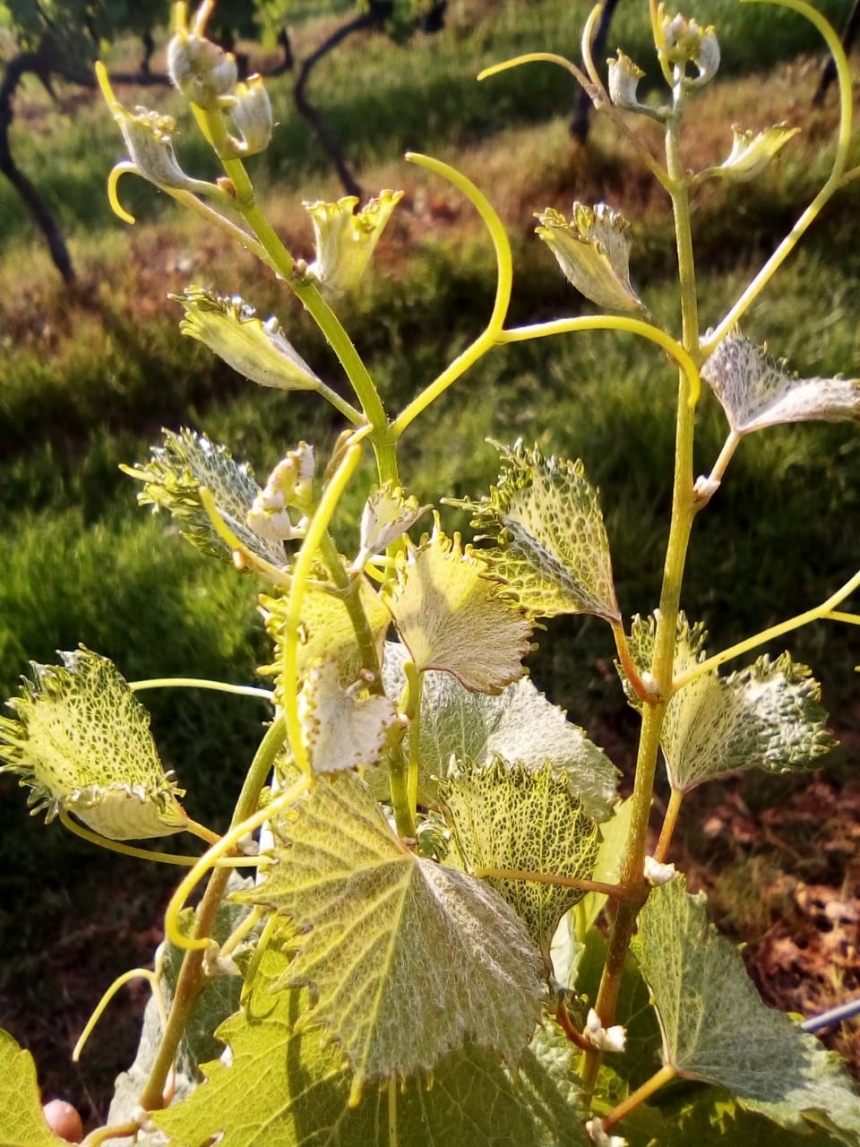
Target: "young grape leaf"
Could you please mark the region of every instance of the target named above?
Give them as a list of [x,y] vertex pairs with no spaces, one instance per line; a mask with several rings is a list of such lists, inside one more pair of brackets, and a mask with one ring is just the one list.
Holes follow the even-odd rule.
[[134,467],[122,467],[126,473],[145,484],[137,499],[140,504],[168,510],[178,523],[183,536],[204,553],[232,564],[232,551],[214,528],[200,498],[201,486],[210,490],[220,514],[232,532],[252,553],[280,569],[286,565],[286,552],[281,541],[262,538],[247,525],[247,517],[260,490],[249,464],[235,462],[226,447],[214,444],[204,435],[183,428],[179,435],[166,430],[163,446],[152,447],[150,461]]
[[[430,672],[424,674],[419,729],[419,780],[422,797],[428,805],[438,803],[438,781],[446,778],[452,760],[485,764],[497,756],[532,770],[540,770],[546,761],[566,776],[573,799],[581,802],[583,813],[597,820],[607,820],[616,797],[618,772],[603,752],[586,737],[583,730],[568,720],[563,710],[549,702],[529,678],[522,678],[495,696],[468,692],[456,679],[447,674]],[[388,697],[399,698],[405,679],[402,667],[406,655],[402,646],[387,643],[383,668],[383,679]]]
[[[537,770],[496,758],[488,764],[476,765],[468,760],[457,764],[449,773],[441,793],[453,820],[455,843],[467,868],[503,868],[542,872],[577,879],[590,879],[596,861],[600,839],[596,822],[583,813],[580,802],[572,796],[567,776],[547,762]],[[583,891],[551,884],[486,877],[486,881],[518,912],[549,965],[549,948],[561,916],[584,896]]]
[[535,232],[550,248],[565,276],[578,291],[601,307],[609,310],[632,311],[644,309],[641,301],[631,285],[629,275],[630,223],[620,214],[602,203],[593,208],[575,201],[570,222],[557,210],[550,208],[537,215],[540,224]]
[[471,524],[496,544],[481,553],[492,576],[505,583],[524,610],[533,617],[573,613],[591,613],[611,621],[621,620],[613,583],[608,542],[596,491],[586,480],[582,463],[544,457],[536,446],[531,452],[519,445],[502,453],[502,470],[496,487],[478,503],[467,501],[459,504],[476,514]]
[[53,1133],[44,1119],[35,1066],[31,1054],[19,1046],[10,1034],[0,1028],[0,1147],[67,1147],[66,1141]]
[[787,373],[769,359],[764,348],[758,347],[735,330],[724,338],[704,364],[700,376],[710,384],[726,413],[731,429],[740,436],[768,426],[801,421],[837,421],[860,419],[860,381],[838,378],[820,378],[802,379]]
[[173,834],[183,830],[187,818],[177,799],[183,792],[163,769],[149,729],[149,716],[111,661],[82,647],[78,651],[62,653],[63,667],[32,663],[35,681],[24,681],[22,696],[7,703],[16,717],[0,719],[0,758],[7,760],[0,770],[20,775],[20,784],[32,790],[27,800],[34,814],[46,809],[46,822],[53,820],[61,810],[72,813],[96,832],[113,840],[141,839]]
[[386,744],[388,735],[399,719],[395,706],[384,696],[356,696],[354,689],[345,689],[339,684],[337,662],[326,658],[308,671],[299,698],[299,715],[313,773],[330,773],[377,763]]
[[207,1080],[188,1100],[151,1116],[153,1123],[169,1137],[171,1147],[196,1147],[215,1140],[223,1147],[435,1147],[445,1144],[473,1147],[584,1147],[590,1143],[582,1130],[570,1046],[554,1028],[539,1029],[520,1057],[515,1078],[487,1051],[469,1043],[440,1061],[430,1079],[421,1076],[367,1090],[357,1106],[350,1106],[352,1079],[339,1048],[320,1031],[300,1022],[309,1005],[305,990],[272,991],[286,973],[289,958],[272,942],[263,955],[246,1010],[227,1021],[217,1033],[229,1046],[229,1055],[204,1067]]
[[665,1063],[673,1065],[680,1075],[724,1086],[748,1108],[757,1111],[789,1130],[809,1129],[809,1124],[826,1128],[847,1144],[860,1144],[860,1102],[838,1060],[786,1016],[764,1006],[748,977],[738,952],[708,924],[703,896],[688,896],[682,877],[654,889],[641,913],[632,948],[650,988],[661,1027]]
[[710,1087],[693,1093],[693,1097],[674,1108],[668,1095],[666,1104],[661,1109],[663,1117],[656,1130],[655,1141],[662,1147],[721,1147],[752,1144],[759,1147],[839,1147],[839,1141],[817,1126],[813,1140],[806,1131],[791,1132],[758,1114],[744,1109],[721,1088]]
[[[715,672],[704,674],[677,691],[669,702],[660,738],[672,787],[686,792],[703,782],[731,772],[757,767],[774,773],[815,768],[819,758],[833,748],[835,741],[824,725],[827,715],[820,703],[820,688],[807,667],[794,662],[786,652],[774,661],[763,655],[753,665],[722,678]],[[689,627],[683,615],[679,620],[675,660],[675,676],[689,672],[704,656],[702,627]],[[634,623],[631,647],[635,660],[646,669],[650,663],[649,651],[653,646],[654,624],[637,619]]]
[[470,1040],[514,1064],[531,1038],[541,1010],[540,958],[515,914],[493,890],[464,873],[415,856],[395,836],[363,781],[352,773],[341,773],[331,780],[320,780],[300,806],[300,814],[279,826],[290,845],[280,851],[266,881],[246,897],[290,917],[300,932],[298,952],[283,981],[283,987],[313,985],[317,1001],[307,1020],[327,1027],[343,1047],[355,1071],[357,1090],[366,1080],[408,1076],[420,1070],[432,1070],[445,1055]]
[[499,583],[491,580],[482,558],[469,547],[463,551],[456,536],[453,541],[437,530],[421,548],[409,547],[405,564],[401,567],[397,589],[386,598],[398,631],[419,672],[431,669],[452,674],[470,691],[494,694],[524,674],[522,660],[529,651],[532,628],[515,605],[501,595]]
[[[339,682],[346,687],[358,680],[363,668],[361,653],[357,645],[355,631],[345,604],[341,599],[321,590],[308,589],[303,599],[298,662],[299,677],[303,680],[311,667],[323,658],[335,661],[339,667]],[[275,676],[275,700],[278,705],[282,701],[283,643],[288,602],[287,597],[272,597],[263,595],[260,600],[267,632],[275,647],[273,663],[259,668],[260,675]],[[367,580],[361,578],[359,595],[381,661],[385,633],[391,624],[391,615]]]

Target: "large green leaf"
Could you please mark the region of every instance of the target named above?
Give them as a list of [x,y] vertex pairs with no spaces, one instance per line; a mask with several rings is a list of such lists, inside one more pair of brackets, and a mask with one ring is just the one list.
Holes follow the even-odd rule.
[[815,1038],[804,1033],[787,1016],[765,1007],[750,981],[737,951],[708,924],[703,897],[688,896],[683,880],[679,878],[653,890],[641,914],[633,948],[653,996],[663,1036],[664,1061],[684,1076],[722,1085],[747,1107],[761,1113],[786,1128],[800,1130],[811,1124],[828,1128],[847,1144],[860,1144],[860,1101],[837,1058],[826,1052]]
[[437,531],[420,548],[408,547],[406,560],[399,570],[398,586],[387,600],[399,633],[419,671],[434,669],[452,674],[469,690],[494,694],[523,675],[522,660],[530,650],[531,627],[515,604],[500,593],[500,583],[493,581],[481,555],[469,547],[462,551],[457,537],[452,540]]
[[6,760],[0,771],[16,773],[31,791],[28,801],[35,813],[44,809],[49,822],[62,811],[71,812],[98,833],[115,840],[138,839],[168,835],[182,830],[188,820],[177,799],[183,793],[164,771],[149,729],[149,716],[111,661],[82,647],[74,652],[61,653],[63,666],[33,664],[34,682],[25,681],[22,696],[8,703],[16,718],[0,718],[0,758]]
[[0,1147],[67,1147],[64,1140],[54,1134],[45,1121],[42,1114],[42,1106],[34,1062],[29,1052],[20,1047],[9,1033],[0,1029]]
[[[493,868],[525,870],[578,879],[590,879],[597,857],[600,837],[596,822],[582,812],[580,802],[572,796],[566,775],[548,763],[536,770],[497,758],[483,766],[464,761],[451,771],[442,793],[453,820],[455,842],[468,869]],[[548,964],[550,944],[562,915],[583,897],[583,891],[557,885],[486,877],[487,882],[520,914]]]
[[328,1028],[344,1049],[356,1073],[358,1089],[365,1080],[385,1079],[433,1069],[445,1055],[470,1040],[514,1064],[528,1043],[541,1012],[540,958],[515,913],[485,884],[460,871],[415,856],[398,840],[364,783],[352,773],[342,773],[330,781],[321,780],[279,829],[288,840],[265,882],[246,896],[291,918],[300,932],[297,955],[284,978],[282,987],[313,985],[317,1002],[307,1018]]
[[621,619],[614,588],[608,542],[596,490],[586,479],[582,463],[543,457],[537,446],[530,451],[519,445],[503,452],[499,484],[479,502],[463,502],[463,507],[474,512],[473,526],[496,544],[482,553],[492,575],[505,583],[526,612],[534,617],[573,613],[591,613],[614,622]]
[[[231,1018],[217,1033],[229,1046],[229,1058],[205,1066],[206,1081],[188,1100],[153,1116],[153,1122],[169,1136],[171,1147],[198,1147],[217,1140],[223,1147],[470,1147],[585,1147],[589,1142],[582,1131],[569,1045],[554,1029],[540,1029],[520,1057],[515,1078],[490,1053],[470,1043],[437,1063],[432,1075],[367,1089],[358,1106],[350,1106],[352,1079],[339,1048],[320,1031],[300,1022],[309,1005],[306,992],[270,990],[282,980],[289,960],[273,943],[263,956],[246,1011]],[[430,1001],[418,1001],[418,1009],[426,1009]]]
[[[563,710],[551,704],[526,677],[503,690],[498,696],[471,693],[447,673],[424,673],[419,735],[419,758],[422,799],[431,804],[438,800],[437,781],[446,778],[452,760],[485,764],[496,756],[537,771],[547,762],[567,777],[573,799],[581,801],[583,813],[601,821],[609,817],[616,794],[618,773],[604,753],[587,738],[583,730],[568,720]],[[405,655],[401,646],[388,644],[382,669],[387,694],[394,699],[400,696],[405,680],[402,667]]]
[[253,553],[280,569],[286,564],[286,552],[282,542],[261,537],[248,526],[247,517],[260,490],[249,464],[235,462],[226,447],[212,443],[205,435],[186,429],[177,434],[166,430],[163,446],[152,447],[150,461],[134,467],[123,467],[126,473],[145,484],[138,496],[140,504],[168,510],[177,522],[184,537],[204,553],[232,564],[232,550],[214,528],[200,498],[201,486],[209,490],[222,517],[234,535]]
[[[824,725],[827,715],[820,703],[820,687],[805,666],[796,664],[786,652],[774,661],[763,655],[751,666],[722,678],[712,670],[679,689],[669,702],[660,739],[673,788],[686,792],[707,780],[732,772],[757,767],[774,773],[815,768],[820,757],[831,750],[836,742]],[[682,615],[679,620],[674,669],[676,677],[688,673],[703,657],[704,634],[699,625],[691,629]],[[635,620],[630,644],[635,658],[643,669],[649,668],[654,636],[654,622]]]

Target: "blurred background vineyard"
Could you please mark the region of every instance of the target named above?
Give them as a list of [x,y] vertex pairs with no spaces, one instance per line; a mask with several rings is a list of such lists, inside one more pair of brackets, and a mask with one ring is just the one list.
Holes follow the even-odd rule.
[[[49,90],[31,73],[15,91],[9,140],[17,163],[44,195],[68,242],[75,281],[63,282],[30,215],[9,181],[0,178],[0,690],[12,696],[29,659],[46,663],[80,643],[114,659],[129,680],[183,674],[251,684],[268,655],[256,609],[257,582],[199,557],[164,520],[136,507],[134,484],[117,466],[144,459],[163,427],[201,429],[264,475],[302,437],[324,457],[342,427],[312,396],[260,391],[180,334],[174,294],[193,281],[277,314],[301,353],[327,382],[341,387],[337,364],[293,299],[243,252],[137,180],[123,179],[119,195],[139,221],[130,229],[110,214],[104,183],[123,146],[109,112],[89,88],[54,77]],[[441,29],[359,30],[317,65],[308,89],[365,193],[395,186],[407,191],[364,286],[338,308],[394,414],[481,330],[491,307],[495,283],[492,252],[472,210],[446,185],[403,162],[405,149],[432,153],[460,168],[488,192],[509,228],[517,262],[512,319],[517,324],[577,313],[584,305],[534,236],[534,213],[550,206],[568,213],[572,198],[621,207],[633,225],[632,279],[656,316],[676,328],[678,304],[669,204],[627,143],[598,115],[585,145],[569,134],[574,92],[564,70],[536,64],[476,84],[478,70],[522,51],[547,49],[575,58],[587,7],[579,0],[448,0]],[[629,338],[601,334],[522,345],[492,354],[447,394],[404,441],[403,476],[423,502],[482,493],[496,474],[497,453],[486,439],[538,441],[544,450],[582,459],[601,491],[622,608],[631,616],[656,604],[670,503],[674,382],[668,362]],[[103,1113],[106,1087],[134,1049],[133,1008],[116,1009],[74,1070],[66,1060],[90,1008],[115,973],[151,957],[160,908],[175,875],[104,855],[30,819],[12,778],[0,780],[0,952],[0,1022],[36,1051],[48,1085]],[[860,437],[853,427],[783,427],[745,441],[722,489],[695,529],[684,609],[708,625],[713,649],[813,605],[847,579],[860,565]],[[774,167],[749,186],[703,188],[694,218],[703,326],[715,321],[827,178],[838,114],[836,91],[813,107],[824,52],[814,31],[790,11],[707,0],[686,12],[716,25],[724,56],[720,76],[698,101],[685,158],[694,169],[722,160],[730,148],[732,123],[757,130],[783,119],[804,128]],[[795,936],[806,912],[800,888],[836,888],[847,904],[859,878],[855,813],[860,744],[856,639],[836,627],[819,626],[792,639],[791,650],[814,667],[843,743],[818,784],[814,817],[803,803],[810,782],[751,778],[710,786],[687,821],[680,846],[726,927],[758,952],[781,920]],[[240,4],[231,26],[253,69],[281,72],[268,83],[278,125],[269,151],[248,165],[271,217],[294,254],[310,257],[310,226],[300,202],[344,193],[317,137],[295,107],[292,89],[300,64],[358,11],[349,3]],[[836,198],[744,327],[803,375],[860,374],[860,183]],[[187,789],[190,814],[221,829],[268,714],[258,701],[183,690],[145,694],[162,757]],[[594,620],[566,619],[540,633],[532,677],[629,772],[635,727],[617,688],[608,631]],[[823,1008],[860,981],[835,945],[793,979],[797,1007]],[[183,128],[176,150],[186,171],[211,176],[213,160],[169,88],[120,86],[118,97],[175,114]],[[609,38],[645,67],[650,59],[646,6],[621,0]],[[113,72],[134,72],[142,59],[140,32],[124,16],[102,49]],[[723,417],[707,395],[699,416],[698,469],[707,472],[723,441]],[[17,4],[0,5],[0,52],[9,67],[27,37]],[[152,70],[163,71],[166,7],[154,9]],[[338,527],[348,540],[361,508],[360,482]],[[821,6],[839,27],[851,0],[830,0]],[[643,120],[630,125],[657,152],[658,130]],[[454,509],[439,507],[447,528],[469,530]],[[842,1050],[857,1055],[856,1030],[842,1032]],[[295,63],[284,68],[283,25]],[[789,821],[767,821],[777,800]],[[775,1002],[792,1007],[788,979]]]

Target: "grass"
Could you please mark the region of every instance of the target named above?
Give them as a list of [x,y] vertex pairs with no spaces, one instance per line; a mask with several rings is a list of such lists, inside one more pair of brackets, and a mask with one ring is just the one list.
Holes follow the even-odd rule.
[[[129,678],[182,674],[249,682],[267,654],[255,613],[256,584],[198,556],[164,521],[134,507],[134,489],[117,464],[142,459],[164,426],[193,425],[251,461],[261,477],[303,436],[325,457],[341,426],[314,398],[253,388],[177,332],[178,307],[165,297],[196,280],[228,294],[237,290],[267,314],[276,312],[310,364],[335,386],[341,378],[330,353],[296,305],[243,254],[132,179],[121,186],[142,222],[129,230],[108,216],[104,176],[122,148],[101,105],[76,101],[73,117],[56,114],[29,88],[16,127],[16,153],[62,207],[80,277],[75,291],[66,293],[5,185],[0,185],[0,439],[4,444],[0,502],[0,686],[9,694],[29,658],[46,662],[80,642],[113,658]],[[561,69],[532,66],[477,86],[471,77],[488,62],[537,46],[575,54],[578,20],[567,4],[459,0],[444,35],[400,47],[354,41],[328,63],[315,93],[370,187],[405,186],[408,194],[378,249],[374,275],[338,308],[394,414],[480,331],[493,302],[494,260],[473,212],[448,186],[399,160],[404,145],[435,151],[488,189],[511,234],[517,270],[511,320],[518,324],[575,312],[580,303],[533,234],[533,211],[579,199],[625,205],[634,227],[633,278],[654,312],[673,324],[678,305],[670,224],[665,201],[610,124],[598,121],[586,151],[566,134],[570,88]],[[481,495],[496,475],[497,454],[486,439],[539,441],[544,450],[584,459],[589,477],[600,487],[622,609],[627,616],[654,608],[669,512],[674,378],[663,357],[629,338],[605,334],[527,344],[493,353],[456,385],[404,439],[403,477],[421,500]],[[785,427],[749,438],[738,452],[723,488],[695,528],[684,605],[712,631],[712,649],[816,603],[857,569],[858,439],[851,427]],[[779,240],[827,173],[834,107],[809,112],[819,61],[802,59],[757,76],[749,53],[766,45],[765,66],[811,48],[810,34],[790,13],[720,2],[703,16],[719,22],[727,77],[705,97],[685,158],[702,167],[727,153],[731,121],[757,128],[787,117],[807,125],[774,169],[743,189],[704,188],[695,221],[703,324],[713,322]],[[857,185],[840,197],[748,318],[745,329],[808,375],[860,374],[855,300],[860,294]],[[158,747],[188,789],[191,814],[220,828],[267,713],[260,703],[186,691],[147,693]],[[0,824],[8,866],[0,878],[4,936],[22,920],[21,952],[56,928],[60,873],[73,866],[80,879],[62,912],[83,910],[101,862],[62,834],[25,820],[21,794],[6,777],[0,783]],[[633,723],[619,696],[607,631],[597,621],[569,618],[550,623],[531,666],[535,679],[623,763],[628,760]],[[256,167],[269,212],[291,249],[308,256],[309,228],[297,200],[340,193],[290,108],[287,79],[273,89],[281,126],[270,154]],[[822,678],[830,706],[850,696],[855,661],[846,630],[820,625],[789,642]],[[700,407],[697,470],[706,471],[720,449],[725,420],[707,395]],[[615,29],[630,53],[644,60],[644,24],[622,6]],[[344,543],[354,536],[368,470],[347,499],[337,526]],[[297,47],[319,42],[320,21],[296,29]],[[463,513],[442,506],[446,528],[469,531]],[[657,152],[653,125],[641,122],[633,128]],[[184,154],[190,166],[204,153],[188,138]]]

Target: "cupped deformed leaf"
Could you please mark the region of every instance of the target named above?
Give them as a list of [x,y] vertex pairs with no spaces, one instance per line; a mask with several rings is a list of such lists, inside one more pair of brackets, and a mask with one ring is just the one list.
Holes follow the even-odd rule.
[[378,763],[389,734],[399,721],[396,708],[387,697],[378,695],[362,696],[363,682],[345,689],[339,682],[339,667],[337,661],[326,659],[309,669],[299,696],[299,715],[311,768],[314,773],[331,773]]
[[403,490],[388,482],[374,490],[368,498],[362,512],[360,527],[360,551],[352,567],[357,570],[362,569],[369,558],[380,553],[410,529],[412,525],[430,509],[429,505],[421,506],[415,496],[405,496]]
[[[774,660],[762,655],[754,664],[722,678],[715,670],[705,673],[680,688],[669,701],[660,739],[672,787],[687,792],[702,782],[735,771],[758,768],[775,773],[816,768],[819,758],[834,748],[835,741],[825,726],[827,715],[820,703],[820,687],[806,666],[794,662],[786,652]],[[682,614],[678,626],[674,671],[676,678],[688,673],[704,656],[702,626],[690,627]],[[654,620],[635,619],[630,645],[636,662],[644,669],[649,668],[655,629]]]
[[248,526],[247,517],[260,490],[249,464],[235,462],[226,447],[214,444],[209,439],[186,428],[176,434],[166,430],[164,446],[152,447],[150,461],[134,467],[123,467],[126,473],[145,484],[137,499],[140,504],[168,510],[177,522],[183,536],[204,553],[232,563],[232,550],[216,531],[201,501],[200,490],[202,486],[210,491],[219,512],[231,531],[249,551],[280,569],[286,564],[286,553],[282,542],[263,538]]
[[[498,757],[537,772],[548,762],[566,777],[572,799],[581,802],[583,814],[601,821],[609,818],[617,793],[618,773],[603,751],[587,738],[583,730],[568,720],[564,711],[547,700],[529,678],[522,678],[495,696],[469,692],[449,674],[430,672],[424,674],[419,726],[419,778],[422,798],[428,805],[438,802],[438,782],[447,778],[452,761],[486,764]],[[382,675],[388,696],[399,698],[406,678],[402,668],[406,655],[402,645],[387,644]]]
[[731,151],[721,165],[707,170],[703,175],[719,177],[735,182],[745,182],[751,180],[763,171],[783,146],[801,130],[784,123],[780,123],[757,133],[732,125],[733,141]]
[[674,1066],[680,1075],[724,1086],[746,1106],[791,1130],[809,1129],[809,1125],[824,1126],[851,1145],[860,1142],[860,1101],[839,1061],[785,1015],[765,1007],[748,977],[739,953],[708,924],[703,896],[688,896],[682,878],[653,890],[641,914],[633,949],[650,988],[661,1027],[665,1062]]
[[548,245],[566,277],[577,290],[600,307],[612,310],[631,311],[643,309],[643,304],[630,284],[629,273],[630,225],[622,215],[602,203],[593,208],[575,201],[570,222],[557,210],[550,208],[537,215],[539,222],[536,233]]
[[[298,671],[300,679],[304,679],[312,666],[324,658],[337,663],[340,684],[347,688],[359,679],[363,668],[362,656],[348,610],[342,599],[322,590],[309,588],[303,597],[298,652]],[[282,698],[282,683],[284,640],[288,603],[287,596],[273,597],[263,595],[260,599],[267,632],[274,645],[274,661],[258,670],[261,675],[275,677],[275,701],[280,705]],[[380,661],[385,635],[391,624],[391,615],[368,581],[362,577],[359,590],[360,599]]]
[[586,480],[582,463],[543,456],[537,447],[529,451],[519,444],[513,449],[504,449],[498,485],[478,503],[467,501],[461,504],[475,514],[472,525],[496,545],[480,552],[492,576],[505,583],[522,608],[533,617],[573,613],[592,613],[613,622],[621,619],[613,583],[609,546],[596,489]]
[[168,835],[182,830],[188,820],[177,799],[183,794],[163,768],[149,729],[149,716],[111,661],[83,648],[62,654],[63,666],[33,664],[34,682],[25,681],[21,696],[8,702],[15,718],[0,718],[0,759],[7,761],[0,770],[20,775],[20,784],[32,789],[27,801],[34,814],[45,809],[48,823],[62,811],[71,812],[96,832],[113,840],[140,839]]
[[[469,871],[489,868],[523,870],[576,879],[591,879],[601,839],[595,820],[584,814],[579,801],[572,796],[567,775],[547,762],[537,771],[520,764],[512,765],[498,757],[484,766],[465,761],[451,769],[441,792],[452,819],[455,845]],[[551,940],[563,914],[583,897],[583,890],[525,880],[484,877],[519,914],[548,963]]]
[[201,1143],[217,1141],[223,1147],[392,1147],[438,1147],[442,1145],[478,1147],[589,1147],[583,1129],[570,1046],[555,1028],[539,1029],[519,1059],[515,1077],[490,1053],[470,1042],[441,1060],[430,1077],[390,1081],[386,1087],[367,1089],[358,1105],[352,1104],[352,1076],[340,1049],[319,1030],[301,1023],[309,1004],[307,992],[295,990],[270,991],[283,978],[289,959],[273,942],[264,953],[246,1009],[223,1024],[217,1035],[229,1045],[229,1056],[205,1066],[207,1081],[182,1103],[152,1115],[152,1122],[168,1136],[171,1147],[198,1147]]
[[8,1032],[0,1029],[0,1147],[67,1147],[66,1141],[53,1133],[44,1119],[35,1066],[31,1054],[20,1046]]
[[169,296],[185,308],[185,316],[179,327],[183,334],[201,342],[239,373],[261,385],[286,390],[316,390],[321,382],[287,339],[276,318],[262,322],[254,309],[237,296],[223,297],[198,286],[191,286],[180,295]]
[[415,856],[398,840],[364,783],[353,773],[318,782],[293,817],[279,826],[290,844],[280,851],[266,881],[247,896],[291,918],[300,933],[297,955],[282,979],[280,987],[313,986],[316,1002],[305,1021],[324,1026],[343,1048],[355,1072],[357,1093],[366,1080],[383,1080],[433,1070],[445,1055],[471,1041],[514,1065],[531,1038],[541,1011],[540,957],[513,911],[485,884],[464,873]]
[[743,435],[769,426],[804,421],[820,421],[833,422],[860,419],[860,380],[837,378],[800,378],[787,372],[768,358],[765,348],[757,346],[736,330],[725,337],[704,363],[700,376],[711,386],[725,411],[731,428],[736,434]]
[[405,562],[401,566],[397,588],[386,598],[401,639],[409,649],[418,672],[433,669],[453,674],[469,691],[497,694],[502,688],[523,675],[522,660],[530,650],[531,626],[516,605],[500,593],[499,583],[492,581],[483,557],[469,546],[462,550],[457,536],[452,541],[437,530],[420,548],[409,546]]

